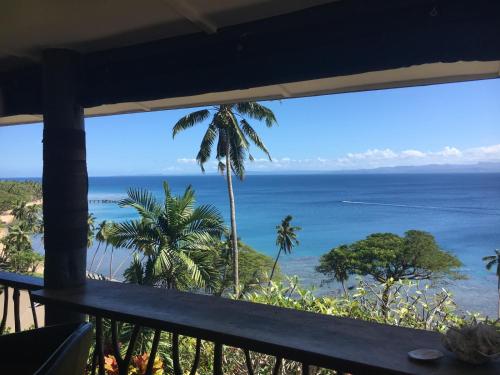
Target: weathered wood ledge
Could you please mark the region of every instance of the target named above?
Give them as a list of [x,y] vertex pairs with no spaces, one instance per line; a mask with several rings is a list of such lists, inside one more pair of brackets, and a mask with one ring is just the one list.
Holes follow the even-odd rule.
[[451,353],[446,353],[444,358],[434,363],[419,363],[409,359],[407,352],[419,348],[432,348],[447,352],[441,347],[439,334],[434,332],[397,327],[346,318],[342,318],[217,297],[128,284],[89,280],[84,287],[62,290],[41,290],[33,292],[33,298],[38,302],[100,317],[107,318],[203,339],[221,344],[238,347],[323,367],[337,369],[351,373],[374,374],[464,374],[489,375],[500,373],[500,362],[478,367],[473,367],[456,360]]

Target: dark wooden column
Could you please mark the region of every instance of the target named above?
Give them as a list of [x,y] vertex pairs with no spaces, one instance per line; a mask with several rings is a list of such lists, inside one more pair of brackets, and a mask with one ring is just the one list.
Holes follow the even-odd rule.
[[[68,50],[53,49],[44,51],[43,58],[43,110],[44,120],[43,143],[43,200],[45,261],[44,282],[46,288],[61,289],[84,285],[86,277],[87,227],[88,205],[87,199],[88,187],[85,135],[83,111],[79,97],[79,57],[77,53]],[[51,324],[79,320],[83,317],[47,305],[46,310],[46,324]]]

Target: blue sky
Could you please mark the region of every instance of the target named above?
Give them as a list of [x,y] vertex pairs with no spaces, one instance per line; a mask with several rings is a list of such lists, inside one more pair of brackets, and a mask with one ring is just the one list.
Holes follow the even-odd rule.
[[[255,162],[247,165],[249,171],[280,172],[353,169],[403,165],[422,165],[436,163],[470,164],[480,161],[500,161],[500,80],[491,80],[400,89],[384,90],[265,102],[276,114],[280,126],[271,129],[255,124],[273,157],[274,163],[266,161],[263,154],[254,150]],[[205,126],[190,129],[172,140],[171,131],[173,124],[192,109],[91,118],[86,120],[88,164],[89,176],[157,174],[185,174],[200,173],[194,160]],[[42,128],[40,124],[0,127],[0,148],[2,155],[0,162],[0,177],[40,176],[42,171]],[[215,162],[206,166],[209,171],[215,169]]]

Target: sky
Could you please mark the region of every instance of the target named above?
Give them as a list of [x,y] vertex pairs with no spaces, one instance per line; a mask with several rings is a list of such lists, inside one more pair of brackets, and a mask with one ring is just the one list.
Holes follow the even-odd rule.
[[[279,125],[269,129],[253,120],[250,122],[260,135],[273,157],[273,162],[269,162],[262,153],[253,148],[254,162],[247,162],[247,171],[283,173],[364,169],[380,167],[437,164],[472,164],[484,161],[500,161],[500,79],[322,96],[262,102],[274,111]],[[172,127],[177,120],[194,109],[183,109],[121,115],[86,119],[88,172],[90,176],[141,175],[160,174],[164,175],[201,173],[194,159],[207,124],[201,124],[180,134],[172,140]],[[32,124],[0,127],[0,177],[40,177],[42,172],[42,124]],[[216,161],[207,163],[207,172],[215,172]]]

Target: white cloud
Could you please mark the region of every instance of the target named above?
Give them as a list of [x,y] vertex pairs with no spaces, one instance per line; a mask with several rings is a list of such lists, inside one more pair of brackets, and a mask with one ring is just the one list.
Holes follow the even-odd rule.
[[177,163],[184,164],[195,164],[197,163],[196,159],[192,158],[178,158],[177,161]]
[[[272,163],[268,158],[262,157],[246,164],[247,170],[252,171],[293,171],[336,170],[365,169],[381,167],[404,166],[414,166],[430,164],[470,164],[485,161],[500,161],[500,144],[461,149],[454,146],[448,146],[435,150],[406,149],[401,151],[388,148],[381,149],[375,148],[357,152],[351,152],[336,158],[329,158],[321,156],[297,159],[287,156],[273,158]],[[197,161],[192,158],[178,158],[177,162],[183,170],[194,170]],[[212,160],[207,166],[207,171],[216,171],[217,162]]]
[[421,158],[426,157],[426,153],[418,150],[410,149],[408,150],[402,151],[400,155],[401,155],[402,158]]
[[485,146],[481,147],[471,148],[467,151],[470,155],[474,155],[481,158],[498,158],[500,155],[500,144],[496,144],[498,145]]
[[[436,153],[434,153],[435,155],[447,157],[460,157],[462,154],[462,152],[458,149],[454,147],[447,146],[442,149],[444,150],[439,151]],[[431,155],[433,154],[431,153],[430,153]]]

